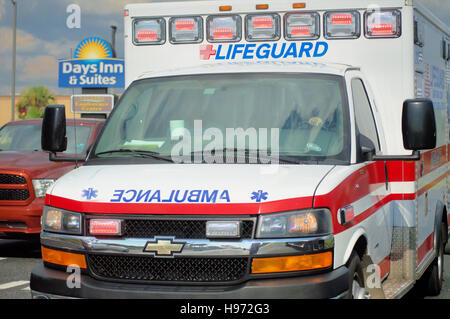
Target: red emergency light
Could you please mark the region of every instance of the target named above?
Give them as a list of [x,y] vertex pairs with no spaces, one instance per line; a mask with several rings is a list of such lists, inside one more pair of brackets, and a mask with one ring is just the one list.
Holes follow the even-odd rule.
[[259,28],[257,29],[263,28],[267,29],[268,28],[273,28],[273,18],[269,17],[254,17],[253,20],[253,28]]
[[207,39],[210,42],[237,42],[241,40],[242,18],[238,15],[221,15],[219,16],[209,16],[206,21]]
[[233,39],[234,33],[233,34],[233,29],[229,28],[214,28],[213,31],[213,35],[214,39]]
[[361,26],[360,19],[360,15],[358,11],[354,11],[342,12],[337,11],[333,12],[326,12],[324,15],[324,25],[325,29],[324,31],[324,35],[326,39],[354,39],[359,38],[361,33],[360,26]]
[[331,17],[331,24],[334,25],[351,25],[353,22],[353,15],[351,14],[332,14]]
[[372,25],[372,34],[375,35],[393,34],[393,25],[391,24],[378,24],[376,25]]
[[401,33],[401,14],[399,10],[383,10],[379,11],[373,10],[365,13],[365,34],[367,38],[395,38],[400,37]]
[[137,31],[137,40],[140,41],[156,41],[158,38],[158,34],[156,30],[141,30]]
[[92,219],[89,223],[89,232],[91,235],[102,236],[116,236],[121,235],[121,225],[122,221],[121,220],[99,219]]
[[291,30],[291,34],[293,37],[304,36],[311,36],[310,27],[303,27],[299,26],[297,27],[292,27]]
[[175,21],[175,30],[178,31],[194,31],[195,29],[195,24],[194,20],[179,19]]
[[319,28],[320,18],[318,13],[313,12],[303,13],[289,13],[285,15],[285,36],[287,40],[298,40],[315,39],[319,38]]
[[246,18],[246,37],[247,41],[273,41],[278,40],[281,36],[280,16],[277,14],[267,14],[263,15],[248,15]]

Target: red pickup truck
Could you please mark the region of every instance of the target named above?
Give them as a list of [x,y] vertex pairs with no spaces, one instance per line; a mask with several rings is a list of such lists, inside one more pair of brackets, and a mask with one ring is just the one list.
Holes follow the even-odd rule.
[[[39,233],[41,229],[40,223],[46,190],[53,184],[55,180],[76,167],[75,162],[55,162],[49,161],[49,154],[41,150],[41,135],[42,119],[35,119],[9,122],[0,129],[0,237],[18,238],[29,237]],[[81,155],[86,152],[95,139],[104,123],[104,120],[84,119],[67,119],[67,150],[61,155]]]

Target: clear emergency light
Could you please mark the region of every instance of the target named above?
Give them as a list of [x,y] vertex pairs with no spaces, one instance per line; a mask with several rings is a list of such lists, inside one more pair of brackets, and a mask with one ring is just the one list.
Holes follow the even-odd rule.
[[294,40],[315,39],[319,38],[320,34],[320,18],[318,13],[286,13],[284,22],[285,32],[285,36],[286,40]]
[[163,44],[165,41],[165,22],[164,18],[155,18],[151,19],[138,19],[134,21],[134,34],[133,39],[135,44]]
[[355,39],[360,37],[360,16],[359,12],[355,11],[345,12],[340,11],[338,12],[326,12],[324,15],[324,24],[325,28],[324,35],[326,39]]
[[170,42],[174,44],[181,43],[198,43],[203,41],[203,19],[198,16],[196,17],[179,17],[171,18],[169,21]]
[[227,16],[208,16],[206,23],[207,37],[208,42],[237,42],[241,40],[242,20],[239,15],[231,15]]
[[365,12],[365,36],[368,38],[395,38],[400,37],[401,33],[401,14],[399,10],[376,10],[372,11]]
[[275,41],[280,39],[281,35],[281,29],[280,16],[277,14],[267,14],[263,15],[247,15],[245,20],[246,22],[246,41]]

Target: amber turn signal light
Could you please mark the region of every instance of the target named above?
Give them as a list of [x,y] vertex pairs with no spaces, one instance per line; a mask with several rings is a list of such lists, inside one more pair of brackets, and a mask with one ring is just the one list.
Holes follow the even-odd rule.
[[53,264],[65,266],[76,265],[80,268],[87,268],[85,256],[81,254],[70,253],[57,250],[50,249],[42,246],[41,248],[43,261]]
[[277,257],[269,258],[254,258],[252,265],[252,273],[255,274],[269,273],[288,272],[296,271],[311,270],[330,267],[332,264],[332,252],[331,251],[327,252],[315,254],[296,256]]

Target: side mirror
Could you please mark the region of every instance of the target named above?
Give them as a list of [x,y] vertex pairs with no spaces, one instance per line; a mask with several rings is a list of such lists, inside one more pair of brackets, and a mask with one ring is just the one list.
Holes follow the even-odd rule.
[[50,161],[67,162],[72,162],[85,161],[87,157],[80,157],[58,156],[55,154],[58,152],[64,152],[67,148],[66,126],[65,107],[64,105],[48,105],[45,110],[42,126],[41,144],[41,148],[45,151],[49,152],[49,157]]
[[365,151],[366,155],[370,160],[377,161],[416,161],[420,160],[420,150],[432,149],[436,147],[436,130],[435,115],[432,101],[428,99],[412,99],[410,100],[406,100],[403,104],[402,124],[403,142],[405,149],[414,151],[412,155],[373,155],[370,149]]
[[404,149],[417,151],[422,150],[432,149],[436,147],[436,130],[435,115],[432,101],[428,99],[415,99],[411,100],[406,100],[403,105],[402,126]]
[[52,153],[65,151],[67,147],[66,127],[65,106],[63,105],[50,105],[45,108],[44,117],[42,125],[41,146],[44,151],[47,151]]

